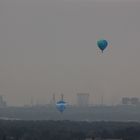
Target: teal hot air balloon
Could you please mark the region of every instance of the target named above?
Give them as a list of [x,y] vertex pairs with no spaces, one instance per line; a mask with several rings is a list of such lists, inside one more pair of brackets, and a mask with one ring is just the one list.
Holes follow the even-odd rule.
[[67,103],[63,100],[63,94],[61,94],[61,100],[56,103],[56,106],[58,110],[62,113],[63,113],[66,108]]
[[57,109],[62,113],[63,113],[66,107],[66,102],[62,100],[61,100],[57,102],[56,105]]
[[103,54],[103,51],[107,48],[108,44],[107,40],[101,39],[103,40],[98,40],[97,43],[97,45],[102,52]]

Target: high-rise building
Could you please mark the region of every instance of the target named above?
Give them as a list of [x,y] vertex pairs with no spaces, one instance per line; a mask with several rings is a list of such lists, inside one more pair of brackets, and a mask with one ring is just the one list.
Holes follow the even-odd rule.
[[78,106],[80,106],[84,107],[89,105],[89,93],[77,93],[77,100]]
[[130,101],[131,100],[127,97],[123,97],[122,100],[122,104],[124,105],[128,105]]
[[138,105],[139,103],[139,98],[135,97],[132,97],[131,100],[131,104],[134,105]]
[[0,107],[6,107],[6,103],[3,99],[3,97],[4,96],[0,95]]
[[56,106],[55,105],[56,101],[55,97],[55,93],[53,93],[52,98],[50,101],[50,105]]
[[130,98],[126,97],[123,97],[122,100],[122,104],[125,105],[139,105],[140,103],[139,98],[135,97]]

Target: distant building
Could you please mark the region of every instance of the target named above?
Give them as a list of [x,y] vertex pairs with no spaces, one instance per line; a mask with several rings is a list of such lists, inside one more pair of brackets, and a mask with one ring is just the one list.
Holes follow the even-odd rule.
[[139,105],[140,103],[139,98],[135,97],[130,98],[126,97],[123,97],[122,100],[122,104],[125,105]]
[[127,97],[123,97],[122,100],[122,104],[124,105],[128,105],[130,101],[131,100]]
[[77,100],[78,106],[80,106],[84,107],[89,105],[89,93],[77,93]]
[[138,105],[140,102],[139,103],[139,98],[135,97],[134,97],[130,99],[132,105]]
[[52,99],[50,101],[50,105],[55,106],[56,102],[55,95],[54,93],[52,96]]
[[6,101],[3,100],[3,96],[1,94],[0,97],[0,107],[6,107],[7,105],[6,106]]

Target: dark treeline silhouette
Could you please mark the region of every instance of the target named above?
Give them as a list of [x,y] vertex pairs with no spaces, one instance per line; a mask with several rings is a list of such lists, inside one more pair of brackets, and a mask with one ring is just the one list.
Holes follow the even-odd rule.
[[132,122],[125,123],[123,122],[103,122],[105,121],[99,122],[81,122],[61,121],[14,121],[10,120],[6,121],[2,120],[0,122],[0,140],[85,140],[86,137],[91,137],[112,138],[121,138],[124,140],[140,140],[140,123]]

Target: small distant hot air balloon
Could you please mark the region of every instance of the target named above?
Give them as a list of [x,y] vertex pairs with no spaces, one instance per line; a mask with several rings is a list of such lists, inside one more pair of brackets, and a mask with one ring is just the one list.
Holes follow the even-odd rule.
[[66,103],[67,104],[63,99],[63,95],[60,96],[62,96],[60,102],[59,100],[56,104],[57,109],[62,113],[63,113],[66,107]]
[[102,52],[103,54],[103,51],[107,48],[108,44],[107,40],[101,39],[103,40],[98,40],[97,43],[97,45]]

